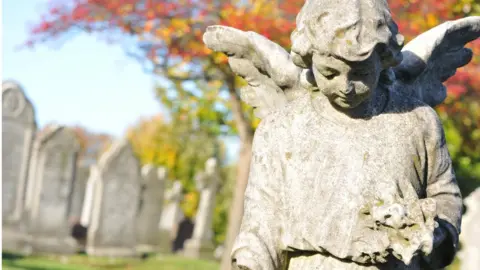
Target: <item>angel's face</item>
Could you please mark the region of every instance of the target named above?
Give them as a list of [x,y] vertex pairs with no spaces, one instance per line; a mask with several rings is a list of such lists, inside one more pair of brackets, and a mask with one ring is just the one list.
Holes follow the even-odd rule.
[[312,70],[319,90],[335,105],[341,109],[346,110],[354,108],[365,102],[377,86],[381,70],[381,63],[378,54],[374,52],[369,58],[361,62],[350,62],[330,56],[314,54],[312,60]]

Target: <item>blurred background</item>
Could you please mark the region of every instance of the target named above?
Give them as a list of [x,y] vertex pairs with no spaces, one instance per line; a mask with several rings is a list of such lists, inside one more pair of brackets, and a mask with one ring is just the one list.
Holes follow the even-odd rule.
[[[258,123],[251,108],[241,102],[238,90],[246,83],[230,71],[226,56],[211,51],[204,46],[201,37],[207,25],[220,24],[257,32],[289,49],[291,32],[295,27],[295,17],[304,1],[294,0],[251,0],[227,1],[205,0],[6,0],[2,2],[3,30],[3,167],[12,166],[11,172],[3,174],[3,268],[11,269],[226,269],[226,256],[239,226],[253,134]],[[479,39],[468,45],[474,52],[474,60],[447,81],[448,99],[436,109],[444,125],[448,145],[462,194],[465,198],[480,185],[480,78],[479,74],[480,44]],[[389,2],[394,17],[407,42],[417,35],[445,21],[480,14],[480,0],[398,0]],[[150,247],[145,249],[128,241],[129,230],[149,225],[153,236],[142,236]],[[63,157],[50,157],[50,146],[58,143],[66,151]],[[75,243],[57,239],[58,224],[66,224],[65,239],[72,237]],[[98,186],[101,181],[111,182],[112,190],[104,186],[102,199],[98,199]],[[62,245],[75,246],[74,252],[56,252],[54,246],[63,251]],[[132,168],[116,164],[117,160],[132,160]],[[124,220],[113,212],[127,215],[132,204],[132,218]],[[106,237],[102,228],[109,232],[107,224],[119,228]],[[33,112],[19,112],[29,102],[33,105]],[[58,217],[45,210],[52,206],[60,213]],[[164,170],[166,174],[148,172],[147,163],[155,172]],[[131,170],[139,170],[134,176],[126,177]],[[25,245],[29,241],[38,241],[38,245]],[[88,232],[94,223],[97,233]],[[123,249],[133,253],[123,257]],[[6,231],[12,238],[5,243]],[[198,230],[193,224],[205,224]],[[109,203],[124,200],[127,204]],[[99,253],[89,257],[83,253]],[[458,267],[459,259],[452,268]]]

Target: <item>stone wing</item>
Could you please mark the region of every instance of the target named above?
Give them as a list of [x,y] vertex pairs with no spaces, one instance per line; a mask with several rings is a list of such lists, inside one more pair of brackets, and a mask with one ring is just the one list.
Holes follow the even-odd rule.
[[255,108],[255,115],[261,119],[270,112],[274,110],[282,107],[286,104],[289,91],[297,86],[302,69],[296,66],[292,61],[288,52],[277,44],[254,32],[246,32],[230,27],[216,25],[208,27],[202,38],[207,47],[215,51],[225,53],[229,58],[229,64],[233,72],[246,80],[248,84],[240,90],[240,95],[242,100],[249,105]]
[[455,74],[457,68],[461,67],[469,63],[472,58],[472,51],[465,47],[466,44],[480,37],[480,16],[473,16],[452,21],[448,21],[433,28],[421,34],[406,45],[402,50],[403,60],[394,70],[397,80],[393,86],[402,92],[408,92],[429,105],[433,107],[443,102],[446,97],[446,88],[442,83]]

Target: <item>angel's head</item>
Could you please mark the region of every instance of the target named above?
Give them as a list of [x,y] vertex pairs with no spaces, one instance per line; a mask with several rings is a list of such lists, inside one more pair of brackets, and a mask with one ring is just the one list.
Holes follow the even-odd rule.
[[399,35],[397,26],[391,17],[386,0],[307,0],[297,17],[297,28],[292,34],[292,57],[295,64],[301,67],[311,69],[319,90],[329,98],[331,102],[340,107],[346,109],[355,108],[369,97],[380,81],[387,81],[391,73],[390,67],[397,65],[402,59],[401,49],[403,45],[403,37]]

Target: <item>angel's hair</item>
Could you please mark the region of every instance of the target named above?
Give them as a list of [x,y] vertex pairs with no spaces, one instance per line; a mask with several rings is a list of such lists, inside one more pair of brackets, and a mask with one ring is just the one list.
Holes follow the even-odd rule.
[[305,68],[310,68],[313,53],[328,55],[333,55],[339,58],[354,62],[362,61],[366,59],[375,51],[379,54],[384,70],[388,72],[389,67],[399,64],[402,60],[401,48],[403,47],[403,36],[399,34],[397,25],[393,20],[386,0],[307,0],[296,19],[297,27],[291,35],[292,45],[291,53],[294,63],[298,66]]

